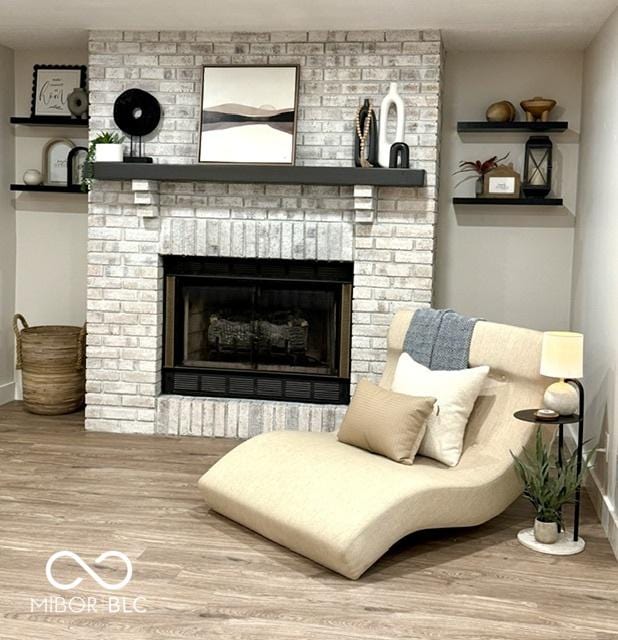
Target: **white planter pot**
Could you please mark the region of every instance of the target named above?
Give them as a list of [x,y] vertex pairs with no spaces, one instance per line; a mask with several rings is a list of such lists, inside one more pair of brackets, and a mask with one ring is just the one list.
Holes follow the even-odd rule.
[[558,529],[558,524],[554,522],[542,522],[535,518],[534,525],[534,536],[536,541],[545,544],[554,544],[558,539],[559,532]]
[[123,145],[118,143],[112,144],[98,143],[95,148],[95,162],[123,162]]

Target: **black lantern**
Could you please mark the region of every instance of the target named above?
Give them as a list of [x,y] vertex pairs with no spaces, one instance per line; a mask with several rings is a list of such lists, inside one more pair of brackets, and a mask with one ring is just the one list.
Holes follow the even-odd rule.
[[531,136],[526,143],[525,152],[524,173],[522,183],[522,189],[526,197],[532,197],[543,198],[548,195],[551,189],[552,167],[552,143],[549,137],[545,136]]

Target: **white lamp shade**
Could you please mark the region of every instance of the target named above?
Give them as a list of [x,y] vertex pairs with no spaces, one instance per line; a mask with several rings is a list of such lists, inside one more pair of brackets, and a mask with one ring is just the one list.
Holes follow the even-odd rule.
[[560,331],[544,332],[543,338],[540,373],[545,376],[557,378],[581,378],[583,374],[583,342],[584,336],[580,333]]

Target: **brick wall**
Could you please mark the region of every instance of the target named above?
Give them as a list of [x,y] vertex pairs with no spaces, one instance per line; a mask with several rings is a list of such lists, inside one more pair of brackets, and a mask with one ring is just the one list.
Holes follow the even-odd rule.
[[191,163],[197,160],[201,64],[300,64],[300,78],[297,164],[350,166],[352,162],[353,118],[361,99],[369,96],[377,106],[394,80],[406,105],[406,141],[411,147],[411,166],[427,170],[427,187],[416,189],[379,188],[377,214],[373,224],[355,223],[351,187],[161,183],[157,205],[146,210],[135,203],[129,183],[97,182],[89,197],[89,235],[87,429],[98,430],[245,436],[275,428],[333,429],[344,408],[283,403],[160,397],[162,314],[162,254],[277,257],[355,260],[355,281],[353,310],[352,377],[378,377],[383,367],[388,323],[397,307],[426,305],[431,301],[438,151],[441,51],[439,33],[431,31],[221,33],[203,32],[105,32],[90,33],[90,66],[91,134],[115,128],[111,115],[115,97],[126,88],[139,87],[154,93],[164,107],[161,126],[147,142],[145,152],[161,163]]

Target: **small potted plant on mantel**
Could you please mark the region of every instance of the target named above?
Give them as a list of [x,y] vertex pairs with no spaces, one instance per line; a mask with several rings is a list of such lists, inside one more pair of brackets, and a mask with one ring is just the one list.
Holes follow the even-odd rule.
[[82,191],[86,192],[90,189],[94,175],[93,162],[123,162],[124,158],[123,143],[124,137],[117,133],[107,132],[99,132],[96,137],[90,141],[83,172],[82,185]]
[[551,445],[543,442],[542,429],[537,428],[534,451],[524,450],[520,457],[513,455],[516,470],[524,486],[523,496],[533,505],[536,513],[534,524],[534,536],[537,542],[545,544],[552,544],[556,542],[563,527],[562,508],[565,504],[573,503],[578,489],[581,485],[594,456],[594,450],[589,453],[583,462],[581,470],[577,471],[577,456],[575,452],[565,458],[559,463],[551,451]]

